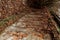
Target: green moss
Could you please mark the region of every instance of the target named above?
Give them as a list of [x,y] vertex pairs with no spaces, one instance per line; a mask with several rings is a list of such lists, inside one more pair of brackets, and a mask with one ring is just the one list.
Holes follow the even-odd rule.
[[0,22],[0,26],[4,25],[4,24],[10,20],[15,18],[15,15],[13,15],[11,16],[6,18],[1,21]]

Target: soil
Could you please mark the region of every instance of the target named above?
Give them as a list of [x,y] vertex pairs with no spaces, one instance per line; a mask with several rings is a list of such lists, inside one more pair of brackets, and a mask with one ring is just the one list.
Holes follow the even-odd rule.
[[[24,26],[24,28],[34,28],[34,31],[39,32],[40,33],[41,30],[43,33],[48,33],[54,36],[52,37],[53,39],[52,40],[54,39],[57,40],[58,36],[59,35],[58,32],[56,28],[57,26],[54,20],[52,19],[53,16],[50,15],[50,13],[47,7],[44,7],[40,9],[33,9],[33,8],[30,8],[24,3],[24,0],[0,0],[0,32],[4,31],[5,28],[11,25],[14,23],[17,22],[17,24],[19,19],[21,19],[22,21],[19,21],[26,24],[26,27]],[[54,38],[53,38],[54,37]]]

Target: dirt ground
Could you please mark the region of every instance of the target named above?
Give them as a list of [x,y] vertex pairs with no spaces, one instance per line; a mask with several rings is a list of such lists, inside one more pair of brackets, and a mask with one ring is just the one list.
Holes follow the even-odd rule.
[[[37,10],[30,8],[24,4],[24,0],[0,0],[0,32],[4,31],[5,28],[10,26],[11,25],[16,22],[18,23],[18,20],[22,18],[23,19],[19,22],[25,23],[27,25],[23,27],[26,28],[34,28],[36,30],[33,30],[40,33],[40,31],[41,31],[45,32],[50,33],[50,30],[52,32],[55,38],[58,37],[59,34],[58,33],[56,28],[57,26],[55,22],[52,18],[53,16],[52,17],[48,9],[45,7],[41,9],[37,9]],[[21,26],[20,23],[19,25]],[[3,38],[2,40],[4,40]],[[26,15],[28,16],[25,16]],[[24,17],[23,18],[23,16],[24,16]],[[23,24],[22,23],[22,25],[23,25]],[[47,32],[47,30],[48,30],[48,31]],[[40,40],[40,39],[39,38],[39,40]]]

